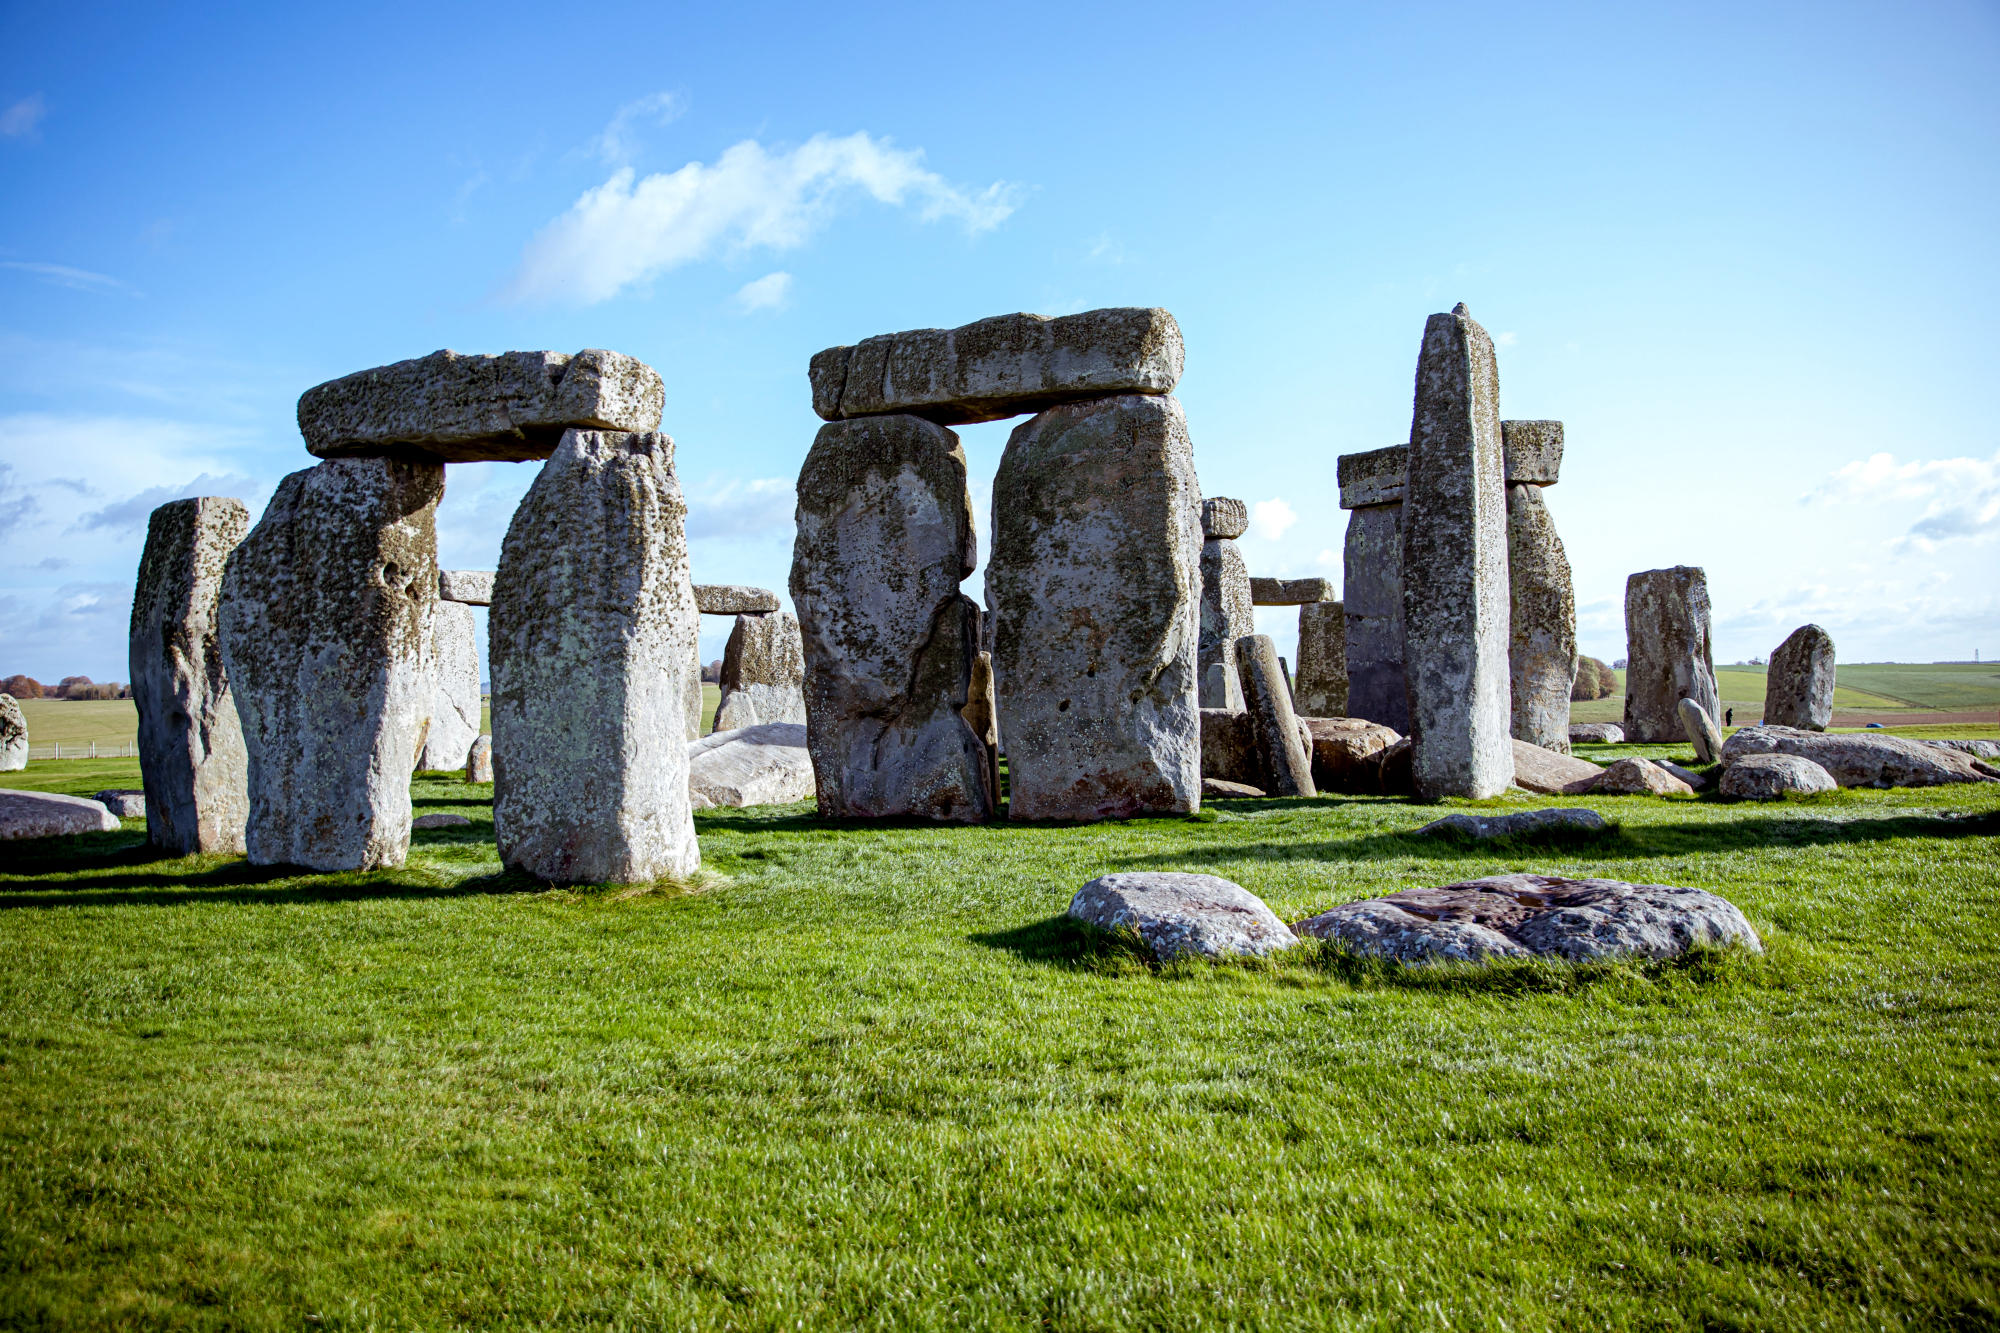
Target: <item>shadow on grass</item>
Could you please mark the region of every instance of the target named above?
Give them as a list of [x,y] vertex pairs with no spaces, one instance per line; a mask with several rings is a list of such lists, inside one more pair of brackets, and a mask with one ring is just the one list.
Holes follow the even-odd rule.
[[183,860],[147,849],[150,854],[135,859],[64,857],[45,873],[63,873],[65,877],[36,886],[33,892],[0,893],[0,910],[68,908],[95,906],[161,906],[228,903],[272,905],[396,898],[412,899],[545,892],[549,885],[523,872],[512,870],[458,880],[443,880],[419,866],[369,872],[318,872],[294,865],[252,865],[244,858],[212,859],[214,863],[198,869],[169,872],[125,873],[125,867]]
[[971,934],[967,940],[984,947],[1011,952],[1026,962],[1108,974],[1124,973],[1137,969],[1153,970],[1157,965],[1149,949],[1132,933],[1104,931],[1063,915],[1007,930]]

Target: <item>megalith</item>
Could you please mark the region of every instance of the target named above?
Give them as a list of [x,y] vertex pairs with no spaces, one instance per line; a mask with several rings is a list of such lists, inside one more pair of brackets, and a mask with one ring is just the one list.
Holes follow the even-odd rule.
[[803,642],[797,618],[785,611],[774,611],[738,614],[721,663],[720,696],[712,730],[721,731],[778,722],[804,724],[807,720],[803,689],[805,674]]
[[1504,421],[1502,431],[1507,487],[1507,524],[1510,619],[1511,728],[1513,738],[1561,753],[1570,753],[1568,733],[1570,705],[1577,667],[1575,607],[1571,567],[1541,492],[1558,479],[1563,438],[1561,421]]
[[429,730],[416,767],[421,770],[450,770],[464,767],[473,740],[481,733],[482,707],[481,676],[474,615],[471,605],[441,598],[433,605],[431,634],[436,682]]
[[989,818],[995,805],[985,744],[963,718],[979,648],[979,608],[958,587],[976,566],[976,539],[962,448],[954,432],[915,415],[895,414],[832,422],[820,429],[798,478],[797,533],[789,586],[803,641],[806,726],[821,818],[923,817],[974,823]]
[[1332,600],[1301,604],[1299,616],[1298,662],[1294,688],[1296,709],[1304,716],[1322,718],[1347,717],[1349,686],[1347,672],[1344,602]]
[[1254,609],[1247,566],[1235,539],[1248,529],[1248,509],[1242,500],[1213,496],[1202,501],[1203,544],[1199,563],[1202,591],[1198,656],[1200,707],[1242,710],[1244,703],[1234,648],[1236,640],[1254,632]]
[[244,845],[252,864],[297,864],[323,872],[400,866],[406,858],[411,822],[409,778],[426,736],[435,690],[430,634],[438,588],[434,511],[444,491],[444,465],[359,457],[330,460],[283,478],[258,524],[227,559],[220,605],[220,642],[229,689],[241,723],[250,798]]
[[130,691],[136,707],[149,844],[174,854],[244,852],[249,799],[245,742],[223,662],[219,615],[226,564],[250,528],[248,509],[235,498],[201,497],[168,502],[153,511],[135,585],[129,632]]
[[1350,511],[1344,546],[1343,577],[1347,695],[1346,716],[1378,722],[1401,733],[1409,730],[1408,698],[1405,682],[1405,638],[1401,576],[1403,507],[1408,453],[1406,444],[1340,457],[1337,462],[1341,508]]
[[0,772],[25,770],[29,761],[30,741],[26,718],[12,694],[0,693]]
[[1836,681],[1835,645],[1829,633],[1813,623],[1795,629],[1769,657],[1763,724],[1823,732],[1831,722]]
[[1244,688],[1258,777],[1254,784],[1273,796],[1313,796],[1317,794],[1312,775],[1312,745],[1309,734],[1302,731],[1273,641],[1266,635],[1252,635],[1239,639],[1235,647]]
[[994,693],[994,675],[990,651],[981,651],[975,661],[966,705],[960,714],[985,746],[988,762],[988,782],[997,806],[1002,788],[1000,769],[1001,752]]
[[635,883],[688,875],[701,864],[688,788],[685,694],[699,626],[685,535],[686,508],[674,468],[674,442],[665,434],[575,430],[567,433],[519,504],[504,541],[489,620],[495,836],[502,862],[554,883]]
[[1685,736],[1678,709],[1680,699],[1693,699],[1712,719],[1722,712],[1713,669],[1710,601],[1702,568],[1678,566],[1635,573],[1628,578],[1624,609],[1628,644],[1623,730],[1628,743],[1677,742]]
[[1462,304],[1427,321],[1416,379],[1415,406],[1403,504],[1401,572],[1413,779],[1418,796],[1489,798],[1507,790],[1514,773],[1510,708],[1508,530],[1497,369],[1491,339]]

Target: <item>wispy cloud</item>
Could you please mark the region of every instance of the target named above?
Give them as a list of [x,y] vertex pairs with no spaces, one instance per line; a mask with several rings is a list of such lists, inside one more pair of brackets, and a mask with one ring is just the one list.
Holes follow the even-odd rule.
[[793,280],[789,273],[778,271],[745,284],[735,295],[735,300],[739,308],[746,313],[766,309],[781,309],[788,296]]
[[645,125],[665,125],[685,112],[686,100],[671,92],[658,92],[622,105],[602,132],[591,141],[590,152],[609,165],[622,166],[636,154],[638,147],[638,131]]
[[33,134],[46,113],[46,105],[41,94],[35,93],[14,103],[0,114],[0,137],[13,138],[23,138]]
[[1956,539],[1983,542],[2000,536],[2000,451],[1990,459],[1960,458],[1900,463],[1890,453],[1879,453],[1844,466],[1832,474],[1829,480],[1802,498],[1802,503],[1853,504],[1926,501],[1925,511],[1906,533],[1887,543],[1893,553],[1931,552]]
[[686,532],[691,539],[747,536],[791,525],[795,520],[796,500],[794,482],[786,477],[743,481],[733,480],[711,488],[705,497],[689,499]]
[[1278,540],[1296,522],[1298,517],[1289,504],[1282,497],[1256,502],[1252,507],[1251,524],[1259,536],[1269,540]]
[[33,495],[25,493],[13,477],[14,469],[10,464],[0,463],[0,539],[4,539],[21,523],[38,511],[40,502]]
[[212,475],[204,472],[182,486],[159,486],[146,489],[127,499],[82,515],[77,520],[74,530],[85,531],[109,530],[114,532],[133,531],[145,525],[154,509],[170,501],[204,495],[248,495],[258,485],[253,478],[236,474]]
[[1016,187],[1000,182],[980,190],[955,185],[921,166],[922,150],[900,150],[863,132],[837,139],[821,134],[794,148],[773,150],[749,140],[727,149],[713,166],[692,161],[677,171],[638,178],[631,166],[620,168],[602,185],[585,192],[567,212],[543,228],[525,247],[517,273],[502,292],[506,300],[593,304],[672,269],[725,251],[797,249],[834,216],[845,199],[861,194],[894,206],[912,206],[923,221],[956,220],[973,233],[997,227],[1015,208]]
[[22,261],[0,261],[0,268],[29,273],[53,284],[81,290],[105,293],[120,292],[137,293],[125,283],[110,276],[56,264]]

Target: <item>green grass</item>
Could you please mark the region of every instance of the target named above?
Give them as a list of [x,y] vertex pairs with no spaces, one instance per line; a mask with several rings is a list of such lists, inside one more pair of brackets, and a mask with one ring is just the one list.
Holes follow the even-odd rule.
[[1977,665],[1858,664],[1837,666],[1836,673],[1838,684],[1868,691],[1918,706],[1946,711],[2000,710],[2000,665],[1985,663]]
[[[417,808],[467,813],[471,828],[417,834],[409,866],[381,874],[293,875],[224,858],[152,859],[139,830],[6,848],[0,899],[0,1326],[46,1328],[1510,1328],[1980,1328],[2000,1320],[2000,901],[2000,787],[1843,793],[1772,807],[1700,799],[1562,798],[1617,818],[1611,838],[1556,848],[1469,848],[1410,836],[1440,810],[1393,800],[1233,801],[1181,818],[1066,828],[828,827],[802,806],[702,813],[703,891],[553,892],[501,870],[482,788],[421,780]],[[1158,967],[1059,915],[1089,876],[1149,867],[1214,871],[1263,895],[1285,918],[1401,887],[1524,868],[1710,887],[1740,904],[1768,943],[1766,956],[1703,955],[1681,964],[1404,971],[1313,948],[1271,964]],[[59,766],[77,792],[137,781],[103,762]]]
[[136,705],[132,700],[78,700],[32,699],[18,701],[28,726],[31,745],[59,744],[74,745],[95,742],[103,744],[130,744],[137,741]]

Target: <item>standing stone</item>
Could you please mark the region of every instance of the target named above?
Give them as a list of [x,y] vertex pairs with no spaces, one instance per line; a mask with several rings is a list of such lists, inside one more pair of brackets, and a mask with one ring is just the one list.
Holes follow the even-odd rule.
[[663,433],[568,432],[519,504],[503,544],[489,624],[493,677],[494,831],[502,862],[555,883],[635,883],[689,875],[701,864],[689,797],[687,747],[680,724],[698,624],[684,528],[686,509],[673,466],[674,442]]
[[1212,496],[1202,501],[1203,545],[1200,560],[1202,592],[1198,661],[1201,680],[1200,707],[1239,710],[1244,706],[1234,650],[1236,639],[1255,632],[1251,585],[1246,564],[1235,539],[1248,529],[1248,509],[1241,500]]
[[1345,635],[1346,609],[1341,601],[1324,601],[1300,606],[1298,660],[1294,691],[1298,711],[1307,717],[1329,718],[1346,717],[1349,691]]
[[1577,660],[1575,606],[1571,568],[1538,486],[1518,484],[1507,486],[1507,523],[1511,629],[1510,646],[1512,736],[1516,739],[1562,753],[1569,753],[1568,727]]
[[1628,743],[1677,742],[1684,734],[1678,711],[1680,699],[1694,699],[1712,718],[1720,714],[1719,696],[1713,670],[1710,606],[1704,571],[1697,567],[1678,566],[1630,575],[1624,604],[1628,646],[1623,730]]
[[988,784],[997,805],[1002,788],[999,767],[1001,757],[996,708],[994,675],[990,651],[981,651],[975,661],[966,704],[961,713],[967,724],[980,739],[986,749],[988,761]]
[[738,615],[724,654],[720,683],[720,696],[712,730],[720,731],[779,722],[801,724],[807,722],[803,688],[805,673],[803,643],[798,620],[786,611]]
[[1092,820],[1199,808],[1201,773],[1197,660],[1200,638],[1201,499],[1181,404],[1170,396],[1123,395],[1051,408],[1014,429],[994,481],[995,537],[986,577],[996,610],[994,661],[1001,727],[1009,749],[1010,818]]
[[483,705],[475,619],[470,604],[439,600],[432,609],[432,638],[436,680],[430,727],[416,767],[421,770],[449,770],[463,767],[474,739],[480,734]]
[[1824,731],[1831,721],[1836,680],[1836,658],[1833,640],[1825,629],[1810,623],[1795,631],[1770,655],[1763,718],[1764,725],[1786,726],[1807,730]]
[[955,433],[915,416],[890,414],[822,426],[801,471],[790,589],[804,642],[806,723],[821,818],[922,817],[974,823],[991,817],[994,802],[987,749],[963,717],[978,651],[980,610],[958,587],[976,566],[976,540],[962,448]]
[[1317,792],[1312,775],[1311,732],[1302,732],[1271,637],[1253,634],[1238,640],[1236,648],[1256,753],[1259,781],[1251,783],[1273,796],[1316,796]]
[[296,864],[322,871],[373,869],[404,864],[411,825],[410,776],[426,735],[435,692],[430,633],[437,590],[435,511],[444,489],[444,465],[377,459],[336,459],[283,478],[258,524],[227,560],[220,609],[220,644],[246,748],[250,805],[244,842],[252,864]]
[[1418,796],[1488,798],[1507,790],[1512,778],[1506,497],[1497,371],[1491,339],[1461,304],[1428,320],[1416,380],[1415,410],[1404,501],[1402,579],[1413,776]]
[[1405,638],[1401,577],[1402,541],[1401,525],[1408,450],[1405,444],[1338,458],[1341,506],[1351,511],[1345,538],[1344,561],[1345,642],[1348,716],[1374,721],[1400,732],[1408,731],[1409,719],[1405,673]]
[[149,844],[173,854],[242,853],[249,800],[244,739],[224,667],[217,625],[226,561],[250,528],[247,508],[234,498],[202,497],[171,502],[153,510],[135,588],[129,634],[131,689],[138,717],[139,745]]
[[1704,764],[1713,764],[1719,761],[1724,741],[1713,717],[1693,699],[1681,699],[1677,706],[1677,714],[1687,738],[1695,751],[1698,761]]
[[465,782],[475,784],[485,784],[493,782],[492,738],[490,734],[481,734],[474,741],[468,752],[465,768]]
[[27,768],[30,745],[27,723],[16,699],[10,694],[0,693],[0,772],[19,771]]

